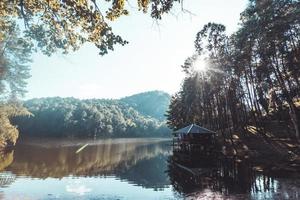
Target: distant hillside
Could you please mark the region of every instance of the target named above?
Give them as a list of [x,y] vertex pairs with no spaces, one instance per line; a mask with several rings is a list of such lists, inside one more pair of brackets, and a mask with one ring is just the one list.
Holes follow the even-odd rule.
[[27,117],[16,117],[12,122],[17,125],[22,135],[60,137],[137,137],[159,137],[170,136],[170,131],[167,127],[164,120],[164,114],[167,108],[169,95],[162,92],[155,91],[135,95],[118,100],[97,99],[87,100],[81,100],[73,98],[62,98],[58,97],[34,99],[25,101],[24,106],[35,116]]
[[144,115],[153,117],[160,120],[164,120],[165,116],[164,115],[170,103],[171,96],[167,93],[160,91],[148,91],[150,92],[146,92],[137,94],[120,99],[120,101],[127,103],[129,105],[134,108],[139,112]]

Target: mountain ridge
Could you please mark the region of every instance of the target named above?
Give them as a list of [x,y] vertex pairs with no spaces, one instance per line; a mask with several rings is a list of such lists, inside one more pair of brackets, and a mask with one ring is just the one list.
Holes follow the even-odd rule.
[[71,97],[50,97],[36,98],[24,101],[24,105],[35,117],[18,117],[13,120],[13,123],[18,126],[21,133],[27,133],[27,135],[36,136],[71,137],[157,137],[169,135],[170,131],[165,124],[164,114],[168,107],[170,94],[160,91],[149,91],[118,99],[90,99],[82,100]]
[[[94,98],[82,99],[74,97],[62,97],[58,96],[48,97],[33,98],[25,100],[22,102],[25,103],[31,101],[49,99],[59,98],[62,99],[72,99],[82,101],[110,101],[112,102],[117,101],[125,103],[134,108],[142,114],[159,119],[160,120],[165,120],[165,116],[164,115],[166,111],[168,108],[170,102],[171,96],[170,94],[164,91],[160,90],[149,90],[151,91],[147,91],[136,93],[131,95],[118,98]],[[151,109],[143,110],[145,109],[139,110],[139,109],[141,105],[145,105],[140,102],[136,102],[136,99],[147,94],[148,97],[152,95],[156,95],[161,97],[162,98],[157,100],[163,100],[163,102],[159,102],[163,105],[160,105],[161,110],[159,111],[156,107],[155,111],[158,112],[162,112],[159,114],[155,114],[151,113]],[[156,101],[156,103],[158,102],[160,101]]]

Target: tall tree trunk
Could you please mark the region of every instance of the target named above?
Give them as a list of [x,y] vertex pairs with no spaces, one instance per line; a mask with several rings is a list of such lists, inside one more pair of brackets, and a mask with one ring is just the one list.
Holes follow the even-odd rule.
[[299,128],[299,121],[297,118],[296,107],[290,94],[284,82],[284,80],[280,73],[278,65],[275,64],[275,68],[272,64],[272,68],[276,77],[277,78],[284,95],[286,96],[287,103],[289,104],[290,111],[289,113],[290,117],[295,129],[295,135],[298,140],[299,140],[300,129]]

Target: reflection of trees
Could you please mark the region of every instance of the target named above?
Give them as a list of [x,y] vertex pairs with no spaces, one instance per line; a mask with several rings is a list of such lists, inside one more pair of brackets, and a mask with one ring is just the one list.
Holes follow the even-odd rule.
[[[5,152],[0,153],[0,187],[4,187],[12,183],[15,179],[15,175],[11,174],[12,173],[1,172],[2,171],[10,165],[13,161],[14,150],[13,151],[3,153]],[[1,197],[1,193],[0,195],[0,199],[2,199]]]
[[117,174],[121,179],[125,179],[129,182],[131,182],[137,185],[140,185],[147,188],[151,188],[160,189],[164,188],[170,184],[168,176],[167,172],[166,174],[167,169],[166,156],[164,155],[159,155],[157,156],[149,159],[145,159],[140,161],[135,165],[129,169]]
[[253,185],[254,187],[255,177],[250,168],[248,163],[238,163],[231,161],[224,161],[220,162],[213,168],[207,168],[207,162],[204,169],[200,164],[198,168],[201,173],[194,175],[187,171],[179,167],[174,161],[172,157],[170,157],[169,162],[168,170],[171,182],[173,186],[177,192],[186,194],[191,193],[196,191],[200,192],[206,189],[210,189],[214,191],[218,191],[223,194],[228,194],[247,193],[251,192]]
[[[191,165],[182,161],[178,163],[178,159],[174,159],[176,155],[169,156],[168,171],[170,181],[175,191],[186,196],[194,197],[190,199],[299,199],[300,191],[300,187],[299,180],[291,179],[275,179],[271,177],[260,174],[256,174],[252,169],[250,162],[245,160],[240,162],[235,161],[232,159],[221,159],[214,161],[210,159],[205,161],[199,162],[197,168],[195,165]],[[189,167],[190,171],[182,168],[182,166]],[[194,175],[190,172],[194,172]],[[209,167],[210,165],[214,167]]]
[[[78,147],[61,147],[49,148],[31,145],[18,145],[15,154],[15,161],[8,169],[16,174],[38,178],[43,178],[52,177],[61,178],[68,175],[85,176],[122,174],[125,178],[134,182],[135,178],[131,176],[130,169],[136,166],[139,168],[143,168],[144,174],[150,175],[146,172],[152,169],[141,161],[150,162],[158,156],[167,154],[169,146],[164,143],[132,143],[128,142],[124,143],[114,143],[112,140],[102,144],[87,147],[78,154],[75,153]],[[155,163],[159,165],[161,163],[157,162]],[[135,176],[137,174],[131,174]]]
[[0,173],[0,188],[9,185],[15,181],[16,177],[15,175],[10,173],[4,172],[2,173]]

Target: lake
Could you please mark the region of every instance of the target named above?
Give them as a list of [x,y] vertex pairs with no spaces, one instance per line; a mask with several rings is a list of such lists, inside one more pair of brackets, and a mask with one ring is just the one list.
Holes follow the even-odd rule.
[[[273,178],[257,174],[249,178],[245,176],[240,180],[223,180],[210,176],[198,177],[196,182],[190,182],[189,177],[176,169],[170,161],[172,157],[171,142],[165,139],[120,139],[72,141],[56,140],[33,140],[20,142],[13,151],[0,156],[0,199],[28,199],[32,200],[39,199],[89,199],[100,200],[104,199],[113,200],[148,200],[163,199],[168,200],[181,199],[300,199],[300,181],[291,179]],[[75,152],[85,144],[90,144],[78,153]]]

